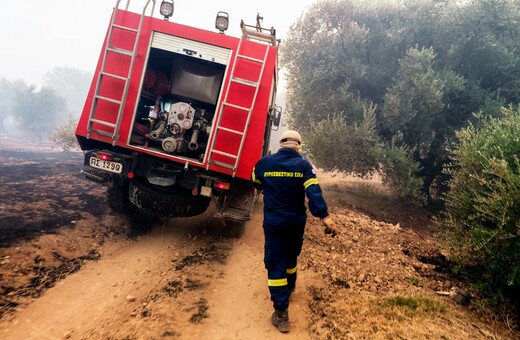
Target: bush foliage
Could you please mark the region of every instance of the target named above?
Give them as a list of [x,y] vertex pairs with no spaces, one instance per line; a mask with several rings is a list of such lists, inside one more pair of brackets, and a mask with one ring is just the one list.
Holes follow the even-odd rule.
[[364,178],[372,176],[376,173],[380,174],[383,181],[398,197],[413,200],[421,201],[423,196],[421,190],[422,181],[414,175],[419,171],[419,165],[410,156],[411,151],[405,146],[400,146],[394,141],[390,144],[383,143],[376,133],[375,107],[365,104],[364,111],[364,118],[361,124],[348,124],[344,116],[336,115],[315,125],[308,136],[306,145],[310,151],[310,155],[317,166],[328,171],[337,171]]
[[53,134],[49,138],[49,140],[58,146],[62,148],[63,151],[70,151],[78,148],[77,140],[75,134],[75,130],[78,122],[78,118],[69,113],[67,121],[61,124],[57,125],[55,130]]
[[382,145],[375,131],[375,125],[374,108],[369,106],[364,109],[364,121],[360,124],[349,124],[344,116],[336,115],[315,125],[306,140],[312,158],[320,168],[329,171],[340,171],[361,177],[369,176],[374,172],[379,170],[378,163],[380,157]]
[[446,198],[446,213],[442,222],[449,230],[448,245],[453,258],[464,266],[469,265],[480,269],[477,283],[483,292],[489,292],[499,299],[508,297],[517,302],[520,289],[520,109],[503,108],[503,118],[480,118],[480,126],[470,125],[456,133],[460,142],[453,152],[453,162],[446,170],[453,176],[449,183],[450,190]]
[[385,146],[382,159],[382,172],[381,172],[383,183],[393,190],[398,197],[407,199],[407,200],[419,202],[423,200],[423,195],[421,191],[422,185],[422,181],[415,175],[419,170],[419,166],[410,156],[411,151],[405,146],[398,146],[394,143]]

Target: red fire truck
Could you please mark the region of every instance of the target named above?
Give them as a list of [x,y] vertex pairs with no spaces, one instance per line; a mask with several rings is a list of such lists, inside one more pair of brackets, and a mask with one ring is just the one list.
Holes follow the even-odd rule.
[[157,216],[188,217],[202,214],[213,201],[216,216],[231,224],[242,224],[250,218],[255,198],[255,191],[249,180],[252,169],[259,158],[268,152],[270,131],[279,125],[281,110],[275,103],[278,75],[277,55],[279,42],[274,28],[266,29],[260,26],[261,17],[257,16],[257,25],[247,25],[241,22],[242,36],[238,38],[225,35],[229,14],[218,12],[215,32],[179,24],[168,20],[173,13],[173,0],[163,0],[160,5],[161,18],[154,17],[155,0],[147,0],[140,14],[128,10],[129,0],[123,10],[118,0],[115,5],[94,76],[76,131],[77,140],[85,155],[85,176],[106,185],[108,201],[112,209],[129,214],[137,211],[144,216]]

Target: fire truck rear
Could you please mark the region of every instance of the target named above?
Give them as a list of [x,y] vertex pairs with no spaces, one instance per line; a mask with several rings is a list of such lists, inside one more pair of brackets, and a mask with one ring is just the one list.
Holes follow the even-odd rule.
[[179,24],[168,20],[173,12],[173,2],[165,0],[160,5],[161,18],[154,17],[155,0],[147,0],[140,14],[128,10],[130,0],[124,9],[116,2],[89,93],[76,130],[78,142],[85,155],[85,176],[106,185],[109,204],[116,211],[150,217],[187,217],[199,215],[206,211],[211,202],[215,202],[215,215],[228,223],[241,225],[250,218],[255,198],[255,191],[248,178],[257,160],[268,152],[271,129],[279,125],[281,110],[275,104],[278,75],[277,57],[278,43],[275,30],[262,28],[259,15],[255,26],[241,24],[242,34],[240,38],[224,35],[228,20],[227,12],[218,12],[215,27],[221,32],[213,32]]

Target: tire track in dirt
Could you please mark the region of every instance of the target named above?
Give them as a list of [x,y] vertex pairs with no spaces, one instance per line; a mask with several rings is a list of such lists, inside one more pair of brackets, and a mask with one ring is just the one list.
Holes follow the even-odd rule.
[[251,220],[247,222],[243,236],[236,240],[232,251],[229,256],[224,274],[213,287],[209,301],[211,306],[209,311],[210,317],[205,321],[204,326],[187,329],[183,336],[189,339],[261,339],[265,338],[274,339],[309,339],[307,320],[308,309],[306,287],[309,273],[300,273],[297,284],[297,289],[291,300],[289,310],[291,329],[289,334],[281,334],[271,323],[270,319],[273,309],[267,286],[267,274],[263,262],[263,244],[262,213],[263,205],[260,199],[255,206],[255,210]]
[[[230,238],[222,236],[225,227],[208,213],[198,218],[188,219],[173,219],[165,225],[156,227],[151,233],[133,241],[108,242],[101,252],[102,257],[99,261],[87,263],[82,269],[59,282],[42,296],[9,319],[0,324],[0,333],[3,339],[91,339],[95,338],[132,339],[169,337],[211,339],[277,338],[282,336],[270,323],[272,308],[266,284],[266,274],[263,264],[262,204],[258,204],[253,219],[247,223],[244,235],[239,238]],[[288,339],[307,339],[305,288],[303,277],[298,284],[301,293],[297,293],[291,306],[292,330]]]

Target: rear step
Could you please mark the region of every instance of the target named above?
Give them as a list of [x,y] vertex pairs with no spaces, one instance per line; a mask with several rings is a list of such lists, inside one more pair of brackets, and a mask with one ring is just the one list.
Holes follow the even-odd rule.
[[220,213],[215,214],[216,217],[235,220],[236,221],[245,221],[249,220],[252,212],[247,210],[229,207],[225,209]]
[[80,173],[84,175],[85,175],[86,179],[92,180],[93,181],[102,183],[106,182],[107,179],[104,172],[92,169],[88,169],[86,170],[81,170]]

